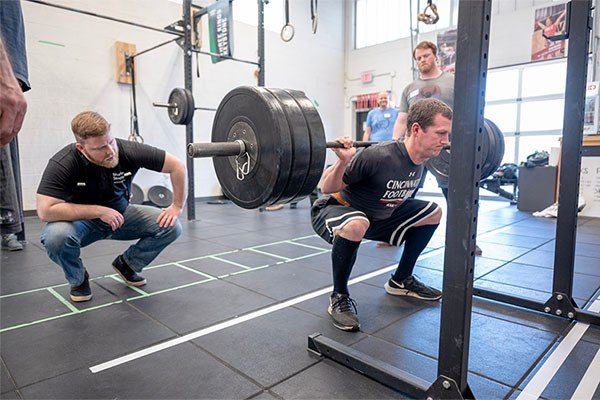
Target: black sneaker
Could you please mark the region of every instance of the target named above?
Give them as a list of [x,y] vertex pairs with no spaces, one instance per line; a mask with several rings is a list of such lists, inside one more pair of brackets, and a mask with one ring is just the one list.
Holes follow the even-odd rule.
[[334,292],[330,297],[330,304],[328,308],[328,312],[332,318],[333,324],[336,328],[347,331],[355,331],[359,330],[360,326],[357,316],[356,302],[350,298],[348,294],[339,294]]
[[400,296],[407,296],[414,297],[425,300],[439,300],[442,296],[442,292],[437,289],[428,286],[421,282],[415,276],[411,276],[400,282],[395,282],[391,277],[384,287],[388,294]]
[[112,264],[113,268],[121,277],[128,285],[134,286],[138,287],[146,284],[146,279],[139,275],[133,270],[129,267],[121,255],[114,260]]
[[91,289],[89,283],[89,275],[86,270],[84,276],[84,281],[80,285],[76,286],[71,286],[70,293],[70,297],[73,302],[78,302],[89,301],[92,297]]

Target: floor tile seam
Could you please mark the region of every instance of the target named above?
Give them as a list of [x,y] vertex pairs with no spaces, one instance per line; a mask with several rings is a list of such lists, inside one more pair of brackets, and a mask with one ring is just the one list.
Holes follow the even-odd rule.
[[[36,262],[29,264],[27,264],[27,266],[32,268],[39,267],[52,264],[51,260],[49,258],[47,259],[46,259],[42,262]],[[3,268],[7,268],[6,265],[8,263],[3,262],[2,261],[3,267]],[[11,260],[8,262],[9,265],[14,263],[15,261],[13,260]],[[22,262],[19,262],[20,265],[22,265]]]
[[[25,389],[26,389],[30,387],[56,378],[76,372],[80,370],[84,370],[87,368],[84,366],[75,368],[65,371],[61,372],[55,375],[53,375],[39,379],[33,382],[30,382],[20,386],[16,386],[16,390],[22,391],[20,390]],[[25,398],[22,394],[21,397],[22,399],[26,399]]]
[[[269,304],[265,306],[261,306],[257,309],[251,310],[247,312],[257,311],[259,309],[273,305],[284,301],[289,300],[289,299],[290,298],[281,300],[264,294],[257,291],[252,288],[248,288],[234,282],[223,279],[223,281],[228,283],[239,288],[246,290],[253,293],[274,301],[276,303]],[[215,323],[215,324],[221,322],[227,321],[229,318],[226,319]],[[291,297],[292,298],[296,296]]]
[[[494,268],[493,269],[488,271],[481,275],[476,278],[474,276],[474,281],[484,278],[485,276],[490,274],[507,265],[508,264],[513,263],[515,259],[518,259],[520,256],[511,261],[498,260],[496,261],[501,261],[504,263]],[[476,264],[475,267],[476,269]]]
[[[518,285],[505,283],[501,282],[493,281],[486,279],[482,279],[483,281],[493,283],[500,283],[506,286],[514,287],[515,288],[524,289],[540,293],[547,294],[551,297],[552,296],[552,292],[546,291],[542,291],[540,290]],[[587,303],[589,300],[584,299],[579,297],[573,297],[573,299],[577,300],[581,300]],[[484,288],[480,288],[483,289],[490,290],[492,289]],[[537,301],[538,300],[532,299],[529,300]],[[590,298],[590,300],[595,300],[592,298]],[[478,280],[480,279],[479,277]]]
[[17,390],[18,387],[16,382],[5,361],[3,356],[0,353],[0,362],[4,368],[9,378],[11,383],[12,383],[13,389],[7,391],[2,393],[6,393],[9,392],[13,390]]
[[515,384],[515,388],[522,391],[528,385],[524,382],[529,382],[527,378],[533,378],[537,372],[538,368],[543,367],[544,360],[548,358],[556,349],[559,345],[561,341],[561,337],[564,339],[568,333],[570,328],[571,328],[576,324],[568,324],[554,339],[546,348],[537,358],[523,375],[521,379]]
[[240,376],[255,386],[261,391],[265,390],[265,386],[263,385],[255,379],[245,373],[232,365],[198,343],[195,341],[201,338],[198,338],[187,342],[200,351],[204,352],[208,356],[231,371]]
[[295,372],[290,375],[283,378],[271,384],[266,385],[258,381],[237,368],[221,358],[208,349],[198,343],[194,342],[199,339],[195,339],[189,342],[200,349],[217,361],[232,371],[238,374],[263,390],[269,390],[282,383],[298,375],[306,370],[311,368],[322,361],[322,358],[316,359],[308,365]]
[[165,328],[173,334],[172,336],[161,339],[161,341],[165,341],[172,340],[182,335],[169,326],[136,306],[133,302],[129,301],[123,301],[123,303],[129,306],[133,310],[152,321]]
[[[197,240],[205,240],[209,239],[201,234],[197,234],[192,232],[193,233],[187,233],[189,236]],[[232,235],[231,231],[226,233],[214,235],[211,235],[210,238],[220,238]],[[255,231],[253,231],[238,227],[238,229],[243,232],[236,232],[239,233],[251,233]],[[181,244],[186,243],[188,242],[181,242]],[[222,225],[225,226],[230,226],[228,225]]]
[[[600,256],[590,255],[578,253],[577,250],[575,250],[574,255],[576,256],[590,258],[596,259],[600,259]],[[540,251],[547,253],[555,254],[555,250],[551,250],[539,249],[537,250]],[[600,245],[597,246],[600,248]]]
[[588,344],[592,344],[593,345],[598,346],[598,347],[600,351],[600,341],[595,341],[591,339],[587,339],[583,338],[579,341],[582,342],[584,342]]
[[[547,240],[547,241],[536,246],[530,249],[526,252],[516,257],[511,260],[506,261],[504,264],[478,277],[478,279],[480,279],[484,277],[490,273],[504,266],[509,263],[515,262],[515,260],[528,254],[551,241],[552,240]],[[497,260],[500,261],[505,261],[503,260]]]
[[[511,263],[533,267],[540,268],[548,270],[553,270],[554,268],[553,266],[543,265],[537,265],[524,262],[520,262],[514,260],[506,263]],[[583,275],[589,277],[596,277],[596,278],[600,277],[600,275],[596,275],[588,273],[580,272],[574,272],[575,275]]]
[[271,396],[276,399],[281,400],[285,400],[284,398],[271,390],[264,390],[261,392],[246,398],[243,400],[250,400],[255,399],[259,396],[266,392],[269,396]]
[[[479,315],[486,317],[491,318],[498,320],[533,329],[543,332],[560,335],[563,331],[563,328],[559,331],[541,328],[537,326],[529,325],[524,322],[518,321],[513,320],[508,318],[504,318],[500,316],[492,315],[486,313],[482,310],[476,310],[474,306],[472,312]],[[500,305],[508,308],[512,307],[518,309],[522,309],[516,306],[512,306],[506,303],[500,303]],[[550,315],[542,313],[539,313],[539,316],[544,316],[547,318],[555,318]],[[529,310],[525,309],[524,311],[531,314],[539,312],[533,310]],[[486,301],[493,302],[497,304],[497,302],[486,298],[482,298],[478,297],[478,298]],[[566,319],[564,322],[566,323]]]
[[579,308],[582,309],[586,310],[597,300],[595,299],[600,299],[600,287],[598,287],[592,296],[588,300],[583,302],[581,307]]
[[[287,381],[292,379],[297,376],[319,364],[326,358],[318,356],[314,356],[307,350],[308,354],[309,352],[309,357],[314,357],[315,359],[308,365],[295,372],[290,375],[285,377],[274,383],[265,387],[265,390],[271,391],[273,389],[277,386]],[[279,394],[277,397],[281,397]]]
[[[428,354],[405,345],[404,345],[390,341],[385,338],[377,336],[369,333],[367,337],[373,337],[379,340],[381,340],[391,345],[411,352],[420,356],[422,356],[437,363],[438,359],[437,357]],[[508,383],[486,375],[481,372],[475,371],[469,368],[468,373],[478,376],[499,384],[508,388],[513,388],[514,386]],[[365,339],[365,337],[351,346],[352,347],[356,344]]]
[[[373,331],[369,333],[363,332],[365,333],[372,336],[377,337],[375,335],[404,319],[405,319],[418,313],[419,312],[429,308],[431,306],[425,305],[421,305],[423,306],[418,306],[413,309],[407,314],[399,317],[388,323]],[[403,299],[398,299],[401,300]]]

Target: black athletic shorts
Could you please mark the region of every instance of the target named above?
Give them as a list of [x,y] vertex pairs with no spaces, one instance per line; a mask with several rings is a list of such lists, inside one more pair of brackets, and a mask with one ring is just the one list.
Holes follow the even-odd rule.
[[333,242],[334,234],[336,230],[340,229],[349,221],[360,219],[367,221],[370,225],[364,238],[388,243],[395,246],[400,246],[407,230],[434,213],[439,207],[436,203],[410,198],[405,200],[403,204],[397,207],[389,218],[372,222],[364,213],[353,208],[342,205],[333,197],[326,195],[316,200],[311,209],[312,226],[316,233],[329,243]]

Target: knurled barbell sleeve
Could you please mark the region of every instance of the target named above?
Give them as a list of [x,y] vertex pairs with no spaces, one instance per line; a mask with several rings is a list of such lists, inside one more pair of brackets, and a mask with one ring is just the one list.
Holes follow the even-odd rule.
[[246,151],[245,143],[241,140],[237,140],[230,142],[219,142],[197,143],[190,143],[187,147],[187,153],[189,157],[196,158],[216,157],[223,156],[238,156],[243,155]]

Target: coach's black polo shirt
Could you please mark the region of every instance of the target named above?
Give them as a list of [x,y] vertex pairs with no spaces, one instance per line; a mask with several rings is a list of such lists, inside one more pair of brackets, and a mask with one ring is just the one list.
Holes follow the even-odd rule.
[[105,168],[92,163],[72,144],[66,146],[51,158],[43,174],[37,193],[63,200],[69,203],[99,205],[109,207],[123,213],[129,202],[132,180],[139,169],[144,168],[156,171],[162,171],[165,159],[165,151],[147,145],[125,140],[116,139],[119,152],[119,162],[115,168]]

